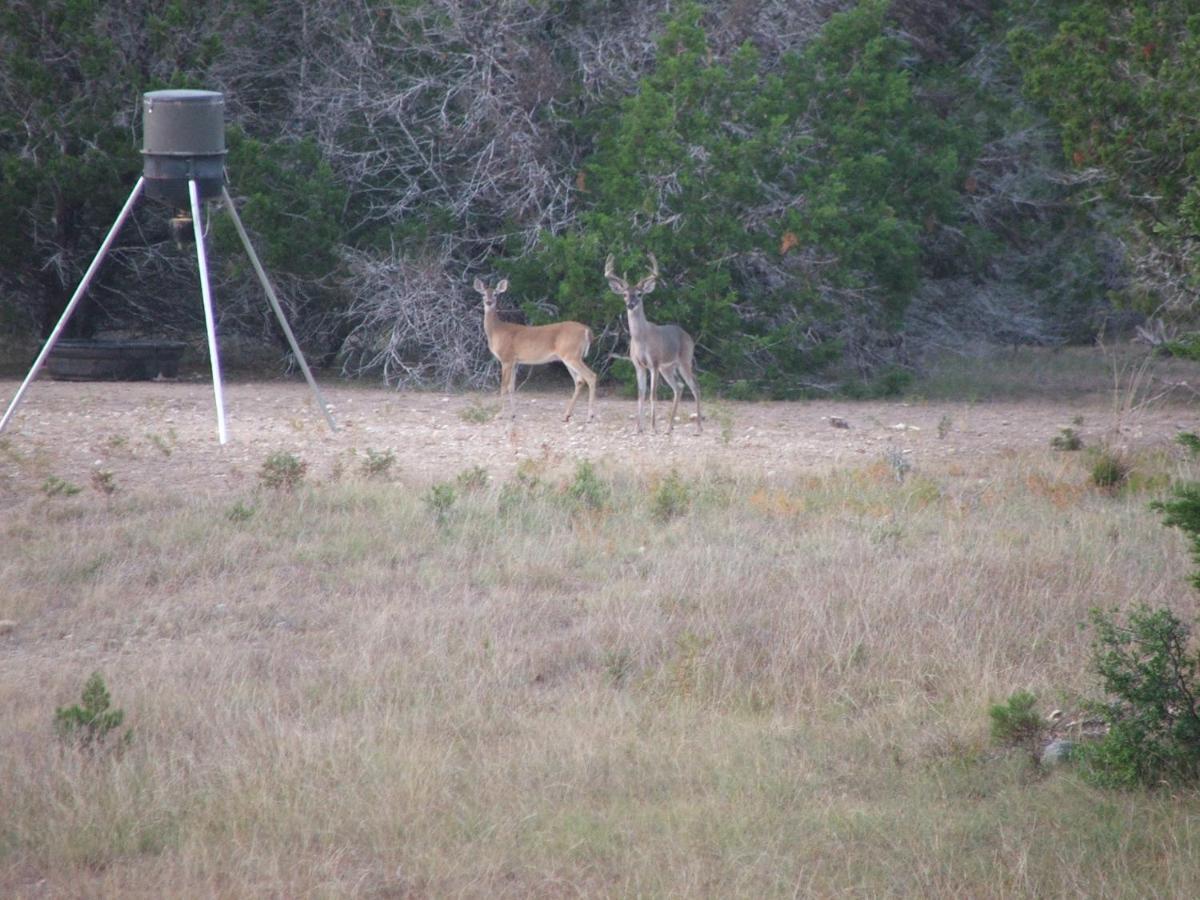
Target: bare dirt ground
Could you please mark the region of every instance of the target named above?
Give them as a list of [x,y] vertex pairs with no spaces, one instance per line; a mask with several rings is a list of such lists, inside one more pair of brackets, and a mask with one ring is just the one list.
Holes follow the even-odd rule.
[[[324,480],[360,470],[369,452],[394,454],[391,476],[417,484],[449,479],[465,469],[481,465],[496,477],[507,478],[523,459],[542,459],[569,464],[581,458],[655,469],[716,467],[767,474],[868,463],[899,451],[915,466],[957,458],[966,466],[993,456],[1047,447],[1060,428],[1073,423],[1088,445],[1112,438],[1117,419],[1111,399],[961,403],[925,403],[828,401],[747,403],[718,401],[706,404],[703,434],[683,417],[695,407],[680,403],[680,420],[673,434],[665,434],[665,403],[659,405],[659,434],[635,434],[635,401],[603,392],[596,402],[596,422],[586,425],[583,401],[570,425],[560,421],[569,392],[525,389],[518,394],[515,426],[502,414],[480,423],[478,411],[499,409],[495,394],[399,391],[337,382],[321,386],[341,429],[331,433],[303,381],[245,381],[225,385],[229,443],[218,444],[212,385],[207,381],[91,383],[57,382],[43,378],[34,383],[0,441],[0,509],[37,495],[52,475],[87,489],[96,469],[109,473],[117,489],[181,488],[215,494],[252,490],[267,456],[283,450],[305,461],[309,480]],[[1118,440],[1131,449],[1170,442],[1180,429],[1195,429],[1194,409],[1176,404],[1140,411],[1124,418]],[[20,382],[1,379],[0,406],[6,407]],[[834,427],[835,417],[850,427]]]

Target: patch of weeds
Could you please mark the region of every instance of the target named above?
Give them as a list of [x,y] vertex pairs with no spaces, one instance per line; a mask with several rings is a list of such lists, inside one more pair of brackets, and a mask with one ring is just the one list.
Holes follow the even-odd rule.
[[384,476],[395,462],[395,453],[391,450],[377,451],[369,447],[366,451],[366,457],[363,461],[361,467],[363,474],[369,478]]
[[913,468],[912,463],[904,453],[899,448],[891,447],[885,452],[884,457],[885,461],[892,471],[898,483],[903,483],[904,479]]
[[1132,468],[1122,455],[1117,452],[1107,448],[1100,448],[1095,454],[1091,464],[1090,477],[1094,485],[1105,490],[1114,490],[1122,485],[1128,477]]
[[1083,440],[1073,427],[1060,427],[1060,433],[1052,438],[1050,442],[1051,449],[1062,451],[1080,451],[1084,446]]
[[690,488],[673,468],[650,494],[650,510],[654,518],[664,522],[686,514],[690,507],[692,498]]
[[435,517],[439,526],[445,525],[448,520],[451,511],[457,499],[457,493],[453,484],[445,482],[432,485],[422,498],[427,507]]
[[156,433],[147,433],[146,438],[163,456],[168,457],[172,454],[177,438],[174,428],[168,430],[167,436],[165,437]]
[[731,409],[723,403],[711,402],[708,405],[708,416],[718,424],[722,444],[729,445],[732,440],[734,429],[734,417]]
[[[101,749],[112,732],[124,722],[124,710],[111,708],[111,697],[101,674],[97,670],[86,682],[81,695],[81,704],[56,709],[54,720],[55,732],[64,743],[91,752]],[[132,730],[127,730],[120,739],[119,746],[128,745],[132,739]]]
[[604,667],[610,683],[615,688],[619,688],[625,685],[634,667],[633,654],[627,649],[622,648],[618,650],[607,650],[604,655]]
[[268,456],[261,467],[259,473],[259,479],[262,485],[270,489],[289,491],[295,489],[304,479],[307,469],[307,464],[298,457],[285,451],[278,451]]
[[940,418],[937,425],[937,432],[939,439],[943,440],[949,435],[953,428],[953,420],[949,414],[943,414]]
[[249,520],[254,514],[254,508],[239,500],[231,507],[226,511],[225,516],[228,521],[235,523],[241,523]]
[[476,424],[485,424],[495,418],[500,410],[500,404],[487,402],[474,398],[469,405],[460,410],[459,414],[461,419],[466,422]]
[[672,689],[678,697],[687,698],[694,696],[701,684],[702,676],[702,656],[711,641],[689,631],[682,634],[676,640],[676,654],[669,667],[669,675]]
[[477,465],[460,472],[456,477],[456,485],[465,493],[475,493],[486,489],[490,480],[489,471],[484,467]]
[[524,460],[518,465],[514,478],[504,484],[499,493],[498,508],[501,513],[506,515],[520,510],[531,501],[544,494],[545,486],[539,474],[541,468],[539,462],[532,460]]
[[113,472],[102,469],[97,469],[92,472],[91,479],[92,488],[98,492],[107,496],[111,496],[117,489]]
[[55,475],[51,475],[46,478],[41,487],[42,492],[48,497],[61,496],[71,496],[81,492],[82,488]]
[[574,478],[567,488],[566,494],[575,504],[585,509],[598,510],[605,508],[609,503],[611,492],[609,487],[596,473],[594,465],[589,460],[582,460],[577,463]]
[[1181,432],[1176,437],[1176,441],[1181,445],[1187,449],[1192,457],[1200,456],[1200,438],[1195,433],[1189,432]]
[[904,536],[905,532],[904,526],[897,522],[889,522],[880,524],[873,529],[871,533],[871,538],[872,542],[882,545],[889,545],[894,546],[900,543]]

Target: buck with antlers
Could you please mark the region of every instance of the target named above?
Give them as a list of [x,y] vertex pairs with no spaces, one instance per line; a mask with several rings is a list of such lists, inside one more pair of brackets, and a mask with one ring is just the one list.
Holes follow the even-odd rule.
[[588,387],[588,421],[593,421],[596,374],[582,361],[590,347],[592,336],[590,329],[581,323],[568,321],[538,326],[529,326],[501,321],[497,308],[497,296],[507,291],[508,279],[503,279],[493,288],[489,288],[477,277],[473,288],[483,296],[484,310],[484,327],[490,351],[501,364],[500,396],[502,401],[507,393],[510,414],[515,416],[514,398],[518,365],[537,365],[559,360],[565,365],[574,382],[574,392],[566,410],[564,421],[569,421],[584,382]]
[[632,286],[622,277],[618,277],[613,270],[614,257],[610,254],[606,260],[605,275],[612,290],[624,298],[630,331],[630,359],[635,368],[638,388],[638,434],[643,432],[643,407],[649,373],[650,410],[652,430],[656,432],[655,400],[658,374],[662,375],[673,391],[673,400],[667,431],[672,432],[681,390],[677,374],[686,382],[696,402],[696,433],[702,432],[700,402],[693,370],[694,340],[677,324],[657,325],[646,320],[643,304],[644,296],[653,290],[659,276],[658,265],[654,255],[650,254],[651,272]]

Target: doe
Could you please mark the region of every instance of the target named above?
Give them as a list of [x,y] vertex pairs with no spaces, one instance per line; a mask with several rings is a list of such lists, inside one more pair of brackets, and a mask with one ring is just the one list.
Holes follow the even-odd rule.
[[507,291],[508,279],[503,279],[493,288],[488,287],[477,277],[473,288],[483,296],[484,310],[484,328],[490,351],[501,364],[500,396],[503,401],[507,393],[510,415],[515,416],[514,398],[518,365],[535,365],[558,361],[565,365],[574,382],[574,392],[566,410],[564,421],[570,421],[574,407],[584,383],[588,386],[588,422],[594,420],[594,397],[597,376],[583,361],[590,347],[592,334],[588,327],[578,322],[568,321],[538,326],[529,326],[501,321],[497,309],[497,296]]

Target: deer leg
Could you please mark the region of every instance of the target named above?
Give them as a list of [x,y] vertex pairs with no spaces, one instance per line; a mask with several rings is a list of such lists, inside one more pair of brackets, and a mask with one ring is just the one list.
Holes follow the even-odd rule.
[[594,372],[581,361],[579,365],[582,375],[588,386],[588,422],[594,421],[594,397],[597,378]]
[[657,379],[658,371],[656,367],[652,366],[649,368],[650,384],[649,388],[650,400],[650,411],[652,430],[653,433],[657,434],[656,421],[656,405]]
[[693,395],[696,405],[696,424],[697,434],[702,433],[701,419],[700,399],[698,394],[696,380],[692,371],[690,362],[686,365],[680,365],[680,371]]
[[574,392],[568,404],[564,420],[564,422],[569,422],[571,418],[576,402],[583,385],[583,381],[581,375],[572,364],[568,363],[564,360],[564,364],[573,380],[574,386]]
[[663,376],[671,388],[673,393],[673,400],[667,428],[668,433],[672,432],[680,396],[680,385],[675,367],[671,366],[663,369]]
[[510,417],[515,419],[515,386],[517,370],[517,365],[513,363],[502,365],[501,382],[501,401],[504,402],[507,394],[507,404]]
[[642,367],[635,364],[635,370],[637,381],[638,393],[637,416],[637,433],[643,433],[643,404],[646,391],[646,370]]

